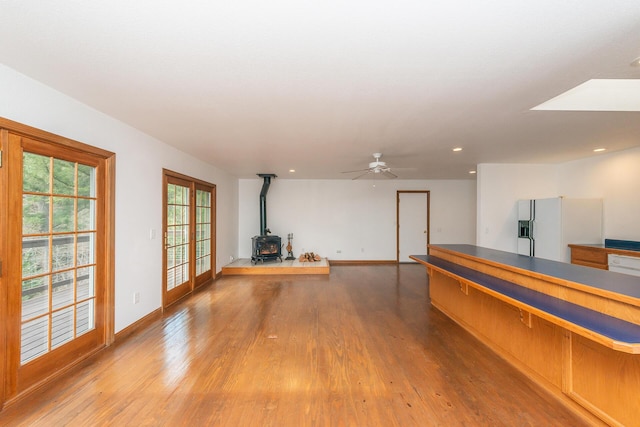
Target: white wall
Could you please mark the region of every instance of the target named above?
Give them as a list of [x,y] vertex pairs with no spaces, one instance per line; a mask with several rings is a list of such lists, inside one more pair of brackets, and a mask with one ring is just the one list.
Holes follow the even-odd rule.
[[542,198],[561,196],[579,198],[603,198],[603,229],[605,238],[629,240],[640,240],[640,150],[636,148],[556,165],[488,164],[478,165],[478,192],[477,245],[516,253],[517,217],[515,207],[517,199]]
[[558,171],[556,165],[493,164],[482,164],[477,166],[477,234],[476,239],[477,245],[512,252],[517,252],[517,218],[516,201],[522,199],[557,197]]
[[[0,116],[18,122],[111,151],[116,153],[116,188],[115,331],[119,331],[161,306],[162,286],[162,241],[161,237],[162,219],[162,167],[216,184],[217,188],[217,234],[218,272],[230,255],[237,253],[237,230],[238,180],[232,176],[181,152],[127,125],[74,100],[7,67],[0,64]],[[133,292],[140,292],[140,303],[133,305]],[[150,230],[155,230],[157,238],[150,240]]]
[[604,238],[640,241],[640,148],[618,152],[600,155],[584,160],[575,161],[563,164],[560,170],[559,183],[560,194],[576,197],[590,197],[603,198]]
[[[372,180],[300,180],[276,178],[272,180],[267,196],[267,224],[273,234],[281,236],[284,243],[288,233],[294,233],[293,251],[296,256],[303,251],[313,251],[324,257],[337,260],[396,260],[396,190],[430,190],[431,243],[475,243],[475,223],[476,199],[475,180],[376,180],[374,188]],[[260,233],[259,196],[263,181],[257,177],[254,179],[241,179],[239,185],[239,257],[248,259],[251,255],[251,237]]]

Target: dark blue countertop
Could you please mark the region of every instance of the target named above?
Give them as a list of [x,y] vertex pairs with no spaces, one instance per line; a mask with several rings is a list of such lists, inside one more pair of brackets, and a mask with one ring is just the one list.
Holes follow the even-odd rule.
[[475,283],[481,287],[498,293],[516,302],[541,311],[608,338],[616,342],[620,348],[625,347],[622,351],[637,354],[637,349],[633,348],[640,345],[640,325],[629,322],[547,294],[512,283],[508,281],[431,255],[427,256],[421,255],[419,259],[434,267]]
[[[457,244],[438,244],[429,246],[447,250],[505,265],[556,278],[631,297],[640,299],[640,277],[614,272],[538,258],[471,245]],[[419,259],[419,255],[414,256]]]
[[640,251],[640,242],[636,241],[621,240],[613,239],[605,239],[604,247],[614,249],[634,251]]

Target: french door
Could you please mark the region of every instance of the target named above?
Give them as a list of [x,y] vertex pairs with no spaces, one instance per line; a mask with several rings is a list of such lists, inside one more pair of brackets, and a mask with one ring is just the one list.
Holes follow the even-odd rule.
[[[6,363],[3,367],[3,402],[16,396],[111,342],[113,338],[113,312],[107,308],[112,298],[112,212],[112,154],[76,142],[18,125],[19,130],[33,131],[36,137],[7,129],[1,130],[3,158],[0,198],[3,205],[0,227],[5,238],[0,247],[2,258],[2,297],[7,303],[0,315],[6,328],[3,352]],[[49,140],[40,139],[44,134]]]
[[212,279],[215,268],[214,262],[215,244],[215,186],[165,169],[163,180],[164,191],[163,196],[163,227],[164,239],[163,262],[163,306],[166,307],[193,291],[197,287]]
[[195,286],[197,287],[203,284],[213,277],[213,257],[215,240],[214,239],[215,226],[214,218],[215,214],[214,205],[215,187],[205,185],[198,183],[194,183],[195,189],[195,252],[194,256],[195,264]]

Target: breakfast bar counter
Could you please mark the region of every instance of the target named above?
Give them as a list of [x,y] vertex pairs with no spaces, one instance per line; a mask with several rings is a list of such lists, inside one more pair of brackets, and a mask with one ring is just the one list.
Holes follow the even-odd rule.
[[429,276],[429,292],[432,305],[447,315],[527,375],[591,422],[611,425],[640,426],[638,411],[640,407],[640,278],[591,268],[541,259],[470,245],[429,245],[429,254],[410,256],[427,267]]

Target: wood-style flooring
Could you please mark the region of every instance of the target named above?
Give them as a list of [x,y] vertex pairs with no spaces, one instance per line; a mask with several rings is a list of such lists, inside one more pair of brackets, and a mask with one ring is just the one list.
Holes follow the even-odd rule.
[[425,267],[412,264],[390,265],[332,267],[330,276],[226,276],[168,310],[160,320],[109,347],[52,384],[0,412],[1,426],[444,426],[582,426],[583,421],[429,304]]

